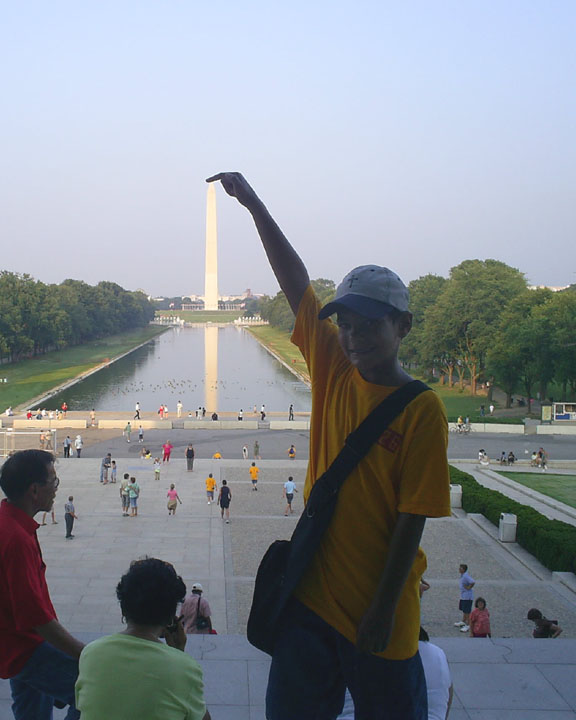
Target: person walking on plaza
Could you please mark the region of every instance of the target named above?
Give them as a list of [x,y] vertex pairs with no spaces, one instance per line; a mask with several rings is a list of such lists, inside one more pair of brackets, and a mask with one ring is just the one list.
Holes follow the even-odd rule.
[[183,504],[179,497],[174,484],[172,483],[167,493],[168,500],[167,504],[168,514],[171,515],[175,515],[178,503]]
[[136,402],[135,409],[135,414],[133,419],[138,420],[140,420],[141,419],[140,414],[140,403],[138,402]]
[[130,506],[129,492],[128,487],[130,483],[130,477],[128,473],[124,473],[123,478],[121,482],[119,491],[121,499],[122,510],[122,514],[125,518],[129,515],[128,511]]
[[108,484],[108,472],[111,466],[111,453],[107,453],[107,454],[103,459],[101,463],[100,478],[100,482],[104,484]]
[[187,465],[187,472],[193,472],[193,467],[194,463],[195,453],[192,443],[190,443],[186,449],[185,454]]
[[144,438],[144,431],[142,425],[140,425],[138,429],[138,442],[141,444],[143,444]]
[[114,485],[117,481],[117,466],[116,461],[112,460],[111,464],[110,479],[110,483]]
[[293,477],[289,476],[288,481],[284,483],[283,492],[283,497],[285,497],[287,504],[286,509],[284,515],[287,516],[293,513],[292,505],[294,494],[296,492],[295,484],[293,481]]
[[131,442],[131,435],[132,429],[131,424],[132,423],[128,422],[124,429],[124,435],[126,439],[126,442],[129,443]]
[[260,452],[260,446],[258,440],[254,440],[253,452],[253,456],[255,460],[259,460],[261,459]]
[[230,513],[229,509],[231,501],[232,496],[231,491],[227,484],[227,479],[222,479],[222,485],[220,489],[217,501],[221,509],[221,516],[223,520],[226,515],[226,524],[229,524],[230,518]]
[[66,418],[67,414],[68,406],[65,400],[62,404],[61,408],[64,418]]
[[78,434],[75,439],[74,443],[76,451],[76,454],[77,458],[80,458],[83,447],[83,442],[82,438],[80,434]]
[[[371,265],[354,268],[337,287],[334,300],[322,309],[311,285],[306,267],[251,187],[239,173],[224,173],[211,177],[250,211],[276,277],[296,318],[292,340],[302,352],[311,376],[312,406],[309,463],[303,499],[308,502],[315,485],[342,450],[348,437],[381,403],[399,389],[400,397],[414,397],[359,461],[338,491],[335,510],[318,546],[312,545],[309,560],[303,547],[299,557],[308,563],[274,630],[272,657],[266,697],[267,720],[335,718],[341,709],[347,684],[353,691],[356,716],[368,720],[424,720],[427,716],[426,682],[418,650],[419,614],[418,584],[427,563],[419,544],[427,517],[450,516],[450,489],[447,456],[448,428],[444,408],[436,394],[415,383],[398,362],[398,350],[412,326],[408,290],[397,275],[387,268]],[[328,319],[337,312],[336,324]]]
[[491,637],[490,614],[486,606],[486,602],[484,598],[478,597],[474,604],[474,608],[470,615],[470,624],[469,622],[471,636],[475,638],[482,638]]
[[182,415],[183,405],[181,401],[182,400],[178,400],[177,405],[177,418],[181,418]]
[[[58,524],[58,521],[55,520],[55,512],[53,507],[52,506],[51,514],[52,524]],[[42,520],[40,524],[41,526],[45,526],[47,524],[46,521],[47,512],[44,512],[43,515]]]
[[242,456],[244,460],[247,460],[248,458],[248,449],[246,445],[245,444],[242,448]]
[[72,443],[71,439],[69,435],[67,435],[63,442],[64,455],[65,459],[70,457],[70,450]]
[[138,501],[140,493],[140,488],[137,482],[135,477],[131,477],[128,487],[130,502],[131,514],[132,518],[138,515]]
[[459,628],[462,633],[469,632],[469,622],[474,596],[473,589],[475,582],[473,578],[468,574],[468,565],[462,563],[459,567],[460,576],[459,583],[460,593],[459,610],[463,613],[462,621],[454,623],[454,626]]
[[75,519],[77,518],[73,501],[74,499],[72,495],[68,497],[68,501],[65,505],[65,514],[66,534],[65,538],[68,539],[74,538],[72,531]]
[[216,479],[215,481],[212,473],[209,474],[205,481],[207,500],[207,504],[210,505],[214,500],[214,492],[217,487]]
[[155,481],[159,481],[160,479],[161,466],[160,457],[159,459],[158,457],[154,459],[153,465],[154,477]]
[[91,427],[95,427],[96,423],[96,418],[95,411],[94,407],[90,412],[90,423]]
[[293,404],[290,404],[289,409],[289,415],[288,420],[290,421],[294,421],[294,415]]
[[54,456],[48,452],[34,449],[16,452],[7,459],[0,470],[0,486],[6,498],[0,503],[0,660],[0,678],[10,679],[13,713],[16,720],[52,720],[55,701],[62,707],[69,705],[65,720],[76,720],[81,716],[75,705],[74,688],[78,673],[78,660],[84,645],[70,634],[59,622],[51,600],[45,576],[46,570],[36,533],[38,526],[33,517],[39,512],[52,510],[59,482],[54,465]]
[[201,584],[197,582],[192,585],[192,592],[183,602],[181,608],[182,623],[186,634],[210,634],[212,629],[211,616],[211,609],[206,599],[202,596],[203,592],[203,588]]
[[243,410],[242,408],[238,411],[238,415],[237,417],[238,421],[243,421]]
[[163,457],[162,462],[165,463],[163,462],[169,463],[170,459],[171,452],[173,448],[173,446],[169,440],[167,440],[163,445],[162,447],[163,451]]
[[249,468],[249,473],[251,478],[252,484],[252,490],[257,492],[257,486],[259,473],[259,469],[254,461]]

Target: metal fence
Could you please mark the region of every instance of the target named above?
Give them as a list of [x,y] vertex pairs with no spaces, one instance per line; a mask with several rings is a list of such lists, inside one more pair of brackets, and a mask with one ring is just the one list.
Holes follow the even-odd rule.
[[15,430],[11,428],[0,429],[0,457],[6,457],[18,450],[31,449],[44,449],[56,453],[58,447],[57,440],[57,431],[52,429],[50,430]]

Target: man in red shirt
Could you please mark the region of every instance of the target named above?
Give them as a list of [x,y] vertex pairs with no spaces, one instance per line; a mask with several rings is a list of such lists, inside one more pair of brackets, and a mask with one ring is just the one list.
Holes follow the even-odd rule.
[[78,659],[84,645],[68,633],[58,621],[50,597],[45,578],[46,571],[36,533],[38,526],[33,517],[40,511],[49,512],[52,508],[59,481],[54,468],[54,455],[43,450],[23,450],[15,453],[7,459],[0,471],[0,486],[6,497],[0,504],[0,648],[0,677],[10,679],[13,702],[12,710],[16,719],[50,720],[54,704],[60,707],[70,705],[66,718],[72,720],[81,717],[74,704],[74,687],[78,672]]

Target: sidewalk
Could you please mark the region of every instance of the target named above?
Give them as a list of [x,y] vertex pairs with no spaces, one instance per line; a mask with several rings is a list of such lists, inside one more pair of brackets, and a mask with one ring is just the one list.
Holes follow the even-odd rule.
[[[87,458],[58,461],[61,483],[55,505],[58,524],[39,528],[38,534],[48,568],[47,577],[54,604],[62,624],[85,641],[122,629],[120,613],[113,589],[132,559],[148,554],[172,561],[189,588],[195,580],[203,583],[219,636],[190,636],[187,649],[204,666],[208,707],[214,720],[262,720],[268,658],[248,645],[244,635],[256,567],[270,541],[290,535],[302,506],[302,491],[306,461],[257,461],[261,469],[258,493],[252,492],[247,470],[250,462],[197,460],[193,473],[186,473],[185,461],[179,458],[162,468],[161,482],[154,481],[151,463],[133,457],[120,459],[118,472],[135,474],[142,489],[139,518],[123,518],[121,512],[118,486],[98,483],[100,460]],[[457,512],[453,517],[427,521],[422,544],[428,555],[426,578],[432,586],[423,598],[422,617],[433,641],[445,649],[451,664],[455,688],[455,700],[451,720],[576,720],[576,593],[516,545],[496,542],[493,528],[481,518]],[[472,640],[452,626],[458,615],[458,564],[468,562],[478,594],[486,598],[492,619],[493,640]],[[203,483],[208,471],[228,480],[233,494],[230,525],[223,525],[216,505],[207,505]],[[539,642],[530,638],[531,624],[525,618],[528,607],[540,607],[547,616],[558,618],[564,632],[559,640]],[[73,494],[78,515],[73,541],[64,540],[63,505],[69,494]],[[290,473],[298,487],[294,517],[283,517],[282,484]],[[167,515],[165,494],[173,481],[184,503],[173,518]],[[0,681],[0,720],[11,718],[8,681]]]

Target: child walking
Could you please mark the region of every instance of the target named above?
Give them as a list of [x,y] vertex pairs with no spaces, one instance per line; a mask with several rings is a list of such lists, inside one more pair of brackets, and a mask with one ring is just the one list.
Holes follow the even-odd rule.
[[182,503],[175,488],[175,485],[172,483],[167,493],[168,501],[167,506],[169,515],[175,515],[176,510],[178,502]]
[[116,483],[117,481],[117,468],[116,461],[113,460],[111,463],[111,478],[110,482],[112,483]]
[[469,624],[472,637],[477,638],[482,638],[491,637],[490,614],[486,606],[486,602],[483,597],[478,597],[475,602],[475,609],[471,612]]
[[153,466],[154,472],[154,479],[157,481],[161,480],[160,479],[160,473],[161,465],[160,460],[157,456],[154,460]]

